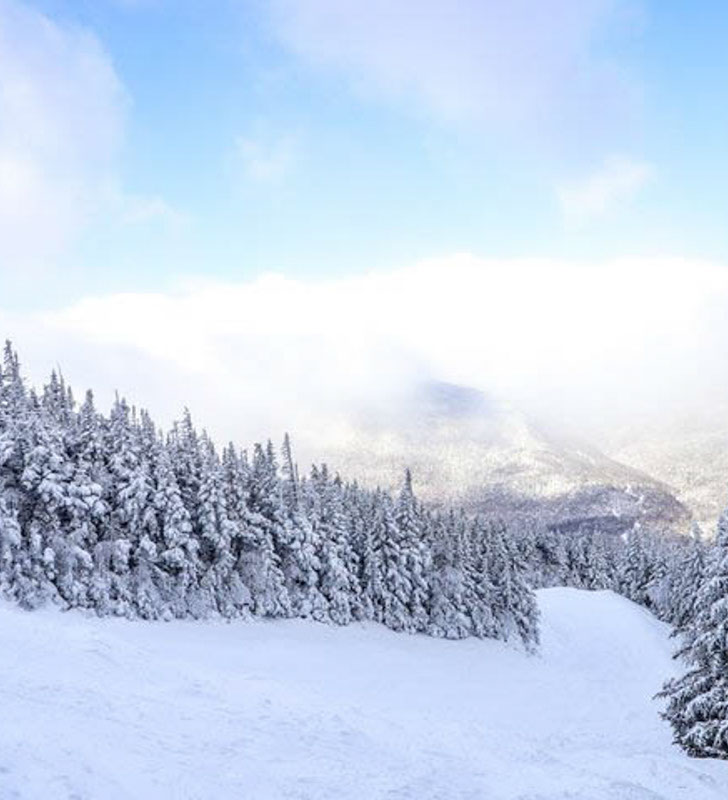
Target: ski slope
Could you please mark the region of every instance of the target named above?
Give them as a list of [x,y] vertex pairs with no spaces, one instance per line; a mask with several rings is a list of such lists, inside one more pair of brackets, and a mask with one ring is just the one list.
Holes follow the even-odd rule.
[[670,728],[658,718],[659,703],[650,699],[674,668],[666,628],[640,608],[611,593],[553,589],[538,593],[543,616],[543,650],[535,658],[497,642],[450,642],[394,633],[375,625],[335,628],[302,621],[236,623],[148,623],[94,618],[50,609],[31,613],[0,604],[0,799],[40,800],[208,798],[318,800],[436,800],[695,800],[728,798],[728,762],[690,760],[671,744]]

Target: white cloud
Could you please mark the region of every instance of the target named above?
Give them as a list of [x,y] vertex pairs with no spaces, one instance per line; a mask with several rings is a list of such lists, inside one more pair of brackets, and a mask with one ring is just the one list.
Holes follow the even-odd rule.
[[608,23],[623,19],[624,0],[512,0],[506,3],[495,0],[398,0],[273,0],[273,25],[283,43],[310,63],[345,72],[362,89],[383,92],[398,101],[411,98],[445,121],[477,121],[515,126],[537,125],[540,137],[549,129],[586,128],[595,133],[634,101],[622,72],[593,45]]
[[564,183],[557,187],[557,195],[564,218],[567,223],[578,226],[611,210],[615,207],[628,202],[654,177],[655,169],[651,164],[622,156],[612,156],[604,161],[594,172],[579,180]]
[[15,0],[0,0],[0,268],[12,269],[55,256],[69,244],[87,220],[112,179],[114,158],[121,141],[127,97],[110,61],[97,39],[82,29],[60,25]]
[[47,269],[69,250],[85,227],[97,219],[117,217],[121,222],[147,221],[151,218],[169,220],[175,213],[162,199],[124,195],[118,173],[118,157],[123,141],[129,99],[106,50],[95,36],[85,29],[53,20],[17,0],[0,0],[0,270],[14,275],[29,268]]
[[286,177],[293,166],[296,146],[293,136],[270,137],[266,138],[259,136],[254,138],[241,136],[235,140],[235,150],[237,158],[242,165],[246,175],[256,181],[264,183],[277,183]]
[[127,194],[121,194],[117,199],[119,221],[125,225],[131,225],[155,223],[160,223],[164,225],[177,228],[186,224],[188,220],[184,214],[172,206],[163,198],[159,196],[150,196]]
[[492,390],[567,421],[577,417],[599,419],[618,408],[633,409],[641,404],[662,408],[706,391],[727,391],[728,373],[723,357],[728,331],[722,311],[728,301],[728,270],[720,265],[675,259],[631,259],[601,264],[546,261],[497,261],[458,256],[421,263],[389,272],[326,280],[295,280],[272,275],[241,284],[202,284],[171,294],[131,294],[89,298],[56,312],[0,318],[0,330],[12,336],[36,378],[59,362],[77,389],[92,385],[106,401],[117,388],[167,422],[187,403],[217,438],[245,442],[290,428],[304,444],[333,437],[342,414],[384,399],[418,379],[432,377]]

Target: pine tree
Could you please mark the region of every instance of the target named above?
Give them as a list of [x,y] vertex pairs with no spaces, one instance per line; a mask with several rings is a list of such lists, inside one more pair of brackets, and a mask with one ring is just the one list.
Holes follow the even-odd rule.
[[300,508],[301,503],[300,492],[300,483],[297,465],[294,462],[290,437],[288,433],[285,433],[282,449],[282,466],[281,470],[283,475],[282,488],[283,504],[290,513]]
[[670,621],[674,628],[677,635],[685,633],[691,626],[696,614],[695,599],[697,588],[702,585],[705,577],[706,561],[706,549],[699,530],[694,528],[692,538],[684,545],[682,553],[672,571],[671,594],[671,612]]
[[244,503],[239,510],[242,547],[240,562],[241,579],[251,592],[254,614],[262,616],[288,616],[290,612],[290,601],[280,566],[280,558],[274,543],[274,534],[280,543],[285,534],[280,496],[277,492],[271,462],[259,443],[255,447],[252,467],[244,469],[246,485]]
[[91,603],[89,596],[89,591],[93,569],[93,548],[97,540],[98,528],[107,512],[107,508],[102,499],[102,487],[92,477],[90,464],[80,455],[74,464],[67,487],[66,508],[68,516],[67,532],[64,541],[56,543],[56,555],[58,566],[58,591],[70,607],[88,607]]
[[430,579],[430,611],[428,631],[431,635],[454,639],[465,638],[471,631],[471,623],[466,609],[469,597],[474,595],[473,587],[468,585],[469,576],[463,526],[463,520],[458,520],[452,512],[445,520],[438,520],[433,537],[433,552]]
[[411,471],[407,468],[403,485],[397,500],[394,513],[395,522],[399,532],[399,544],[401,556],[404,562],[410,589],[410,594],[407,602],[411,627],[418,631],[426,631],[428,624],[428,594],[427,575],[430,569],[430,561],[431,555],[423,537],[421,516],[413,492]]
[[651,578],[649,565],[643,541],[643,533],[636,527],[627,534],[627,544],[620,570],[619,584],[620,590],[627,598],[639,604],[645,604],[647,597],[647,590]]
[[[134,595],[140,595],[144,583],[148,580],[150,559],[154,548],[149,545],[157,536],[157,523],[153,500],[153,487],[149,454],[144,452],[142,434],[135,411],[129,407],[125,400],[117,398],[111,413],[108,434],[108,450],[109,490],[105,499],[109,508],[109,526],[104,540],[97,544],[96,555],[102,565],[100,580],[97,585],[97,597],[104,605],[104,610],[118,615],[133,616],[135,609]],[[137,576],[137,551],[141,549],[141,574]]]
[[247,471],[242,458],[231,443],[223,451],[221,462],[221,472],[222,490],[227,518],[230,525],[230,539],[231,571],[228,602],[237,616],[249,617],[253,610],[253,598],[250,587],[246,584],[243,576],[246,562],[245,558],[248,524],[251,512],[247,505]]
[[184,505],[175,473],[171,463],[169,450],[158,440],[153,461],[154,491],[154,505],[159,533],[157,561],[160,571],[160,586],[162,602],[162,616],[167,617],[182,617],[188,614],[189,600],[197,583],[199,544],[193,536],[192,525],[189,513]]
[[293,460],[290,438],[286,433],[282,450],[283,459],[281,487],[281,495],[286,533],[285,544],[282,544],[281,567],[291,606],[291,611],[295,616],[321,618],[326,615],[326,601],[319,588],[319,575],[321,567],[319,555],[321,549],[316,532],[305,512],[298,470]]
[[469,565],[470,579],[468,583],[469,595],[467,601],[467,607],[471,622],[471,628],[474,635],[483,638],[496,638],[498,633],[493,611],[495,599],[495,588],[490,572],[490,562],[488,550],[488,537],[486,533],[486,527],[481,519],[477,518],[470,524],[469,541]]
[[20,364],[17,353],[13,349],[10,341],[6,341],[3,354],[2,377],[0,384],[0,415],[9,423],[22,424],[27,413],[27,403],[26,392],[20,369]]
[[535,597],[532,590],[525,581],[524,575],[525,569],[519,558],[516,549],[510,541],[504,526],[499,524],[490,525],[488,540],[489,561],[488,566],[494,585],[494,615],[499,637],[507,640],[514,634],[519,636],[527,649],[532,650],[538,646],[539,640],[538,626],[539,614]]
[[[63,447],[60,428],[48,414],[40,410],[33,420],[31,445],[22,476],[22,484],[26,497],[25,534],[29,543],[21,578],[20,603],[29,608],[34,608],[58,596],[59,569],[65,573],[70,568],[66,554],[66,529],[68,501],[68,465]],[[72,581],[72,577],[62,574],[61,579]]]
[[352,561],[351,547],[346,528],[346,521],[343,511],[343,500],[340,486],[329,478],[327,467],[312,470],[311,486],[313,493],[312,499],[311,518],[312,525],[320,544],[320,591],[327,605],[329,619],[339,625],[347,624],[356,618],[358,586],[356,576],[348,569]]
[[202,461],[199,438],[194,426],[189,409],[185,408],[182,419],[174,424],[168,440],[167,446],[170,452],[170,461],[174,470],[177,483],[183,503],[190,517],[193,527],[196,528],[198,515],[197,503],[199,495]]
[[238,579],[233,570],[234,566],[231,544],[234,533],[234,526],[228,515],[222,484],[221,467],[212,443],[204,433],[201,447],[202,453],[199,494],[197,500],[200,549],[199,554],[201,571],[200,590],[196,615],[203,616],[219,611],[228,618],[235,615],[235,604],[231,597],[231,582]]
[[565,535],[559,531],[549,528],[545,528],[536,531],[535,536],[533,555],[537,563],[532,573],[534,587],[547,587],[565,585],[568,580],[568,562]]
[[663,717],[671,723],[676,742],[692,756],[728,759],[728,509],[720,518],[714,549],[707,564],[705,578],[695,596],[695,617],[687,629],[685,646],[679,652],[689,664],[689,670],[685,675],[667,683],[660,695],[669,699]]
[[414,627],[410,613],[410,601],[412,590],[407,561],[407,552],[402,546],[401,534],[395,520],[392,502],[388,495],[381,493],[377,497],[377,505],[373,523],[373,547],[379,555],[379,565],[381,572],[377,585],[381,595],[372,597],[376,619],[394,630],[401,631],[413,631]]
[[[15,569],[21,544],[21,531],[16,512],[11,503],[9,490],[0,483],[0,595],[10,599],[16,599],[16,587],[17,577],[15,573]],[[2,468],[2,450],[0,450],[0,472]]]
[[6,596],[22,603],[25,595],[31,591],[30,542],[24,531],[24,520],[32,513],[32,503],[23,484],[23,477],[27,456],[32,446],[32,422],[28,398],[20,371],[19,360],[9,341],[4,346],[3,363],[0,372],[0,571],[0,590]]
[[382,556],[380,547],[381,543],[374,535],[374,527],[377,510],[377,495],[373,495],[365,499],[360,497],[358,506],[360,529],[355,528],[356,536],[354,540],[354,546],[358,549],[360,570],[359,575],[359,581],[362,615],[363,619],[382,621],[381,602],[384,593],[383,578]]
[[578,545],[581,551],[582,563],[582,584],[586,589],[597,590],[606,589],[610,585],[609,572],[604,544],[604,534],[598,531],[584,534],[580,537]]
[[21,545],[21,528],[18,518],[19,488],[16,440],[17,436],[15,421],[3,401],[7,388],[6,378],[0,368],[0,596],[16,599],[16,571]]

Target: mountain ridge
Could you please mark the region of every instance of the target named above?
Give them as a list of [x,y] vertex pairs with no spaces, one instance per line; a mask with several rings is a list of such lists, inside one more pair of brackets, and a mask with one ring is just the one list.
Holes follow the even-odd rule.
[[428,502],[456,501],[471,509],[488,510],[510,521],[525,520],[565,528],[602,524],[614,532],[621,532],[639,523],[672,530],[687,530],[692,514],[666,483],[641,470],[611,457],[589,442],[540,425],[512,405],[476,389],[438,381],[426,381],[399,395],[386,413],[367,414],[366,408],[353,417],[345,434],[325,455],[343,474],[369,484],[396,485],[406,467],[412,470],[419,495]]

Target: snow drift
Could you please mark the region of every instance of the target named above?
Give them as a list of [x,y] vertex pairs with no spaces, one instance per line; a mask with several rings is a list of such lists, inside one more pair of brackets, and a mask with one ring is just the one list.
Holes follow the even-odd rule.
[[660,705],[651,698],[674,669],[666,627],[636,605],[609,592],[550,589],[539,592],[544,642],[537,657],[495,641],[448,641],[398,634],[373,624],[337,628],[300,621],[209,623],[190,622],[154,623],[96,618],[49,609],[31,613],[0,604],[0,797],[21,799],[228,798],[259,800],[290,798],[454,800],[697,800],[728,797],[728,763],[689,759],[671,743],[670,729],[658,716]]

